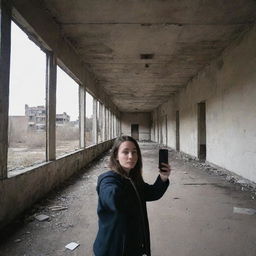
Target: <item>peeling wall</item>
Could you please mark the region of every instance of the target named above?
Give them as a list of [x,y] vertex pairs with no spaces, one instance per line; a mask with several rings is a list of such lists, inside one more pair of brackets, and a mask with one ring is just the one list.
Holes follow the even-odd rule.
[[[225,168],[252,181],[256,182],[256,112],[256,74],[255,70],[256,64],[256,27],[253,27],[251,30],[234,42],[223,52],[222,56],[214,61],[197,75],[176,97],[169,100],[169,105],[173,104],[168,110],[168,122],[172,125],[168,125],[168,134],[174,134],[175,128],[172,117],[174,111],[180,110],[180,151],[198,158],[198,137],[197,104],[205,100],[206,107],[206,160],[221,167]],[[168,146],[175,148],[172,138],[168,141]],[[160,109],[166,109],[166,102],[160,106]],[[151,114],[155,117],[155,111]]]
[[7,224],[26,209],[28,208],[35,202],[44,196],[55,187],[74,174],[112,146],[114,140],[110,140],[87,148],[63,157],[55,161],[42,164],[37,167],[34,166],[30,169],[28,168],[21,171],[12,171],[7,179],[0,180],[0,229]]
[[127,135],[131,136],[131,125],[134,124],[138,124],[139,126],[139,140],[147,140],[147,141],[151,140],[150,128],[151,126],[151,114],[149,113],[132,113],[122,112],[121,115],[121,132],[123,135]]

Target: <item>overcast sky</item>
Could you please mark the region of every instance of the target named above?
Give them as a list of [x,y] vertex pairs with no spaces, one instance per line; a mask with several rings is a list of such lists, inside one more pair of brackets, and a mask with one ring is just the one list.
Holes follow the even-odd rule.
[[[12,21],[11,63],[10,76],[10,87],[9,110],[9,115],[25,115],[25,105],[34,106],[45,105],[45,83],[46,61],[46,54],[37,46],[29,40],[26,34]],[[57,71],[57,106],[56,110],[58,114],[65,112],[71,117],[71,120],[77,120],[79,115],[78,102],[78,86],[73,79],[70,78],[65,72],[58,68]],[[87,116],[91,116],[92,112],[92,108],[88,106],[91,102],[87,102]]]

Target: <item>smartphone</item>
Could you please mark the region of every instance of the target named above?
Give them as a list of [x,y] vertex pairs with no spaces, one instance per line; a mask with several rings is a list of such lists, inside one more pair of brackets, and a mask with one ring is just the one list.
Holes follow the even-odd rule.
[[165,171],[161,169],[162,166],[161,163],[165,163],[168,164],[168,149],[159,149],[159,168],[162,170],[160,171]]

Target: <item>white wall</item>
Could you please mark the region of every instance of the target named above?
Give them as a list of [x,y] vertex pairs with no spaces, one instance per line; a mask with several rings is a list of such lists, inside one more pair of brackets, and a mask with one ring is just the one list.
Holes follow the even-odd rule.
[[197,152],[198,148],[197,143],[197,105],[192,105],[186,108],[180,109],[180,151],[181,151],[194,156],[197,156]]
[[[180,110],[180,151],[191,155],[197,157],[198,138],[197,123],[197,104],[204,100],[206,104],[206,141],[207,153],[206,160],[217,165],[236,173],[256,183],[256,78],[256,29],[255,27],[245,35],[234,42],[224,51],[222,55],[203,70],[177,95],[175,99],[171,98],[168,103],[170,107],[168,111],[170,125],[168,125],[168,134],[172,134],[168,142],[169,146],[175,148],[175,138],[173,135],[175,130],[173,111]],[[166,103],[161,105],[160,109],[166,108]]]
[[131,136],[131,124],[138,124],[139,126],[139,140],[147,140],[147,141],[151,140],[151,134],[150,130],[151,126],[151,114],[149,113],[132,113],[122,112],[121,115],[121,132],[123,135],[127,135]]
[[[162,104],[159,108],[155,109],[152,113],[152,127],[151,132],[152,140],[163,144],[166,145],[166,139],[163,137],[161,142],[161,132],[165,138],[167,136],[167,146],[174,148],[175,148],[176,144],[176,120],[175,122],[176,114],[174,101],[174,97],[173,95],[169,101]],[[165,118],[167,118],[167,135],[166,134],[166,125]],[[155,128],[155,133],[153,129],[153,128]],[[159,133],[159,137],[158,135],[157,133]]]

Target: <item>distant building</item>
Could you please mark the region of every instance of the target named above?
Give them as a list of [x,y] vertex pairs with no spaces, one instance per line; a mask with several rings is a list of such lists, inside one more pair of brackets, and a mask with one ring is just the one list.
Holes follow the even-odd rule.
[[70,116],[66,114],[68,113],[64,112],[63,114],[57,114],[56,117],[56,125],[64,125],[70,122]]
[[[45,130],[46,126],[46,111],[45,106],[29,107],[26,103],[25,108],[25,116],[28,117],[28,128],[34,130]],[[70,121],[70,116],[65,112],[62,114],[56,114],[56,125],[62,126],[68,124]]]
[[46,122],[46,111],[45,106],[29,107],[26,103],[25,108],[25,116],[29,117],[28,118],[28,128],[35,130],[45,130]]

